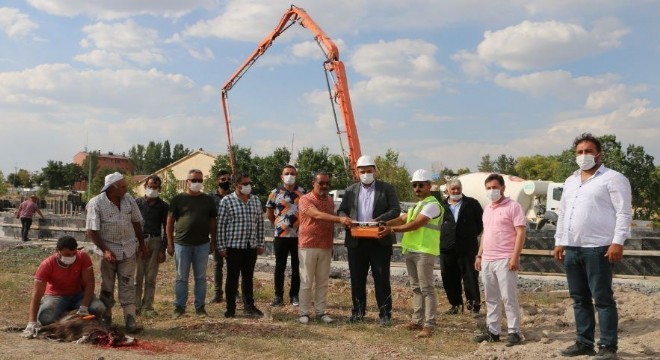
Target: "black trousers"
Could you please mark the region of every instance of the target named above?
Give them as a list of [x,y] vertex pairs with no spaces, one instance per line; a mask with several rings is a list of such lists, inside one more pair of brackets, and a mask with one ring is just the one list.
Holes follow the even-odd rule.
[[20,219],[22,224],[21,235],[23,241],[27,241],[29,232],[33,219],[31,218],[25,217],[21,217]]
[[253,285],[254,271],[257,259],[257,251],[255,248],[249,249],[239,249],[227,248],[227,276],[225,288],[225,292],[227,305],[227,310],[235,310],[236,306],[236,299],[240,275],[241,279],[241,289],[243,296],[244,307],[249,308],[254,306],[254,298]]
[[462,288],[464,288],[465,296],[469,308],[478,311],[481,303],[478,279],[479,273],[475,270],[474,266],[476,254],[460,254],[453,250],[442,250],[440,255],[441,273],[442,282],[450,305],[455,306],[460,306],[464,304],[462,296]]
[[214,254],[214,288],[216,296],[223,296],[222,284],[223,286],[223,272],[224,258],[220,254],[217,249]]
[[274,250],[276,261],[274,275],[274,282],[275,296],[283,297],[284,291],[284,286],[285,274],[287,263],[287,259],[290,253],[291,259],[291,266],[292,270],[291,281],[291,287],[289,293],[289,297],[297,297],[299,292],[300,284],[298,249],[298,238],[286,237],[274,237]]
[[379,318],[391,318],[392,306],[392,302],[390,278],[390,266],[392,254],[392,246],[382,246],[376,240],[370,239],[358,239],[358,246],[354,248],[348,246],[348,263],[350,272],[352,300],[353,307],[352,314],[359,317],[365,317],[367,300],[366,291],[367,276],[370,268],[374,282],[376,299],[379,311]]

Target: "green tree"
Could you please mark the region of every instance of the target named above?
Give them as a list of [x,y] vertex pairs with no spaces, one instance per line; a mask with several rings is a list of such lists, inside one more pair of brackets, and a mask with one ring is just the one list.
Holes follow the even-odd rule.
[[490,154],[485,154],[487,155],[482,156],[480,164],[478,166],[478,171],[481,172],[486,172],[491,173],[495,171],[495,165],[494,161],[491,160]]
[[173,149],[172,156],[172,162],[174,162],[188,155],[192,152],[190,149],[186,148],[181,144],[176,144]]
[[162,147],[161,162],[159,168],[163,168],[172,163],[173,162],[172,157],[170,142],[167,140],[163,143]]
[[19,169],[17,172],[9,174],[6,181],[16,187],[32,187],[33,183],[31,174],[25,169]]
[[530,180],[548,180],[552,181],[563,182],[565,178],[556,179],[556,176],[560,167],[559,156],[546,156],[537,154],[532,156],[526,156],[518,157],[515,167],[516,174],[522,178]]
[[393,185],[400,201],[414,201],[415,197],[410,184],[410,174],[403,164],[399,163],[399,153],[389,148],[386,152],[385,156],[377,156],[375,160],[377,170],[378,178]]
[[630,182],[632,193],[632,204],[634,219],[639,219],[650,220],[653,212],[657,212],[658,206],[658,198],[654,196],[660,184],[656,175],[657,173],[654,163],[654,157],[645,153],[644,147],[630,144],[627,148],[622,173],[626,175]]
[[166,174],[163,180],[162,187],[162,191],[159,196],[165,201],[169,203],[173,197],[177,194],[177,180],[172,170],[168,169]]
[[517,175],[515,168],[516,160],[512,156],[508,156],[504,154],[500,154],[497,158],[494,163],[495,171],[500,174]]
[[[343,189],[347,188],[350,184],[354,183],[353,177],[352,170],[348,169],[348,173],[343,162],[345,158],[340,155],[336,154],[331,154],[329,159],[330,163],[330,170],[328,170],[331,176],[332,187],[335,189]],[[311,189],[311,183],[306,187]]]
[[64,164],[60,161],[48,160],[46,166],[41,169],[43,174],[48,180],[50,188],[57,189],[64,187],[66,183],[65,178],[65,169]]
[[310,147],[305,147],[298,152],[296,165],[298,172],[297,180],[299,184],[305,185],[309,188],[313,180],[314,174],[320,171],[328,172],[331,176],[331,187],[336,190],[336,174],[333,173],[334,165],[330,160],[329,149],[325,146],[324,146],[317,150]]
[[73,163],[68,163],[64,165],[64,187],[72,187],[75,182],[85,179],[85,174],[84,170],[80,165]]
[[[98,169],[98,156],[100,155],[100,151],[92,151],[88,153],[88,155],[83,161],[82,166],[81,166],[84,172],[86,181],[90,181],[94,178]],[[89,175],[91,169],[91,176]]]
[[[259,174],[253,175],[253,181],[259,184],[264,193],[267,194],[273,189],[279,186],[281,182],[280,175],[283,167],[291,162],[291,153],[286,147],[280,147],[275,149],[272,154],[258,159]],[[298,182],[298,185],[306,189],[309,189],[309,185]]]
[[162,152],[162,144],[158,143],[157,145],[154,141],[150,141],[147,146],[145,152],[144,163],[144,167],[143,169],[144,173],[151,174],[160,169]]
[[8,192],[8,188],[4,175],[4,174],[0,169],[0,196],[3,196],[7,194]]
[[133,166],[135,173],[139,174],[143,174],[145,173],[144,169],[144,165],[145,151],[144,145],[138,144],[139,145],[134,145],[129,149],[128,154]]

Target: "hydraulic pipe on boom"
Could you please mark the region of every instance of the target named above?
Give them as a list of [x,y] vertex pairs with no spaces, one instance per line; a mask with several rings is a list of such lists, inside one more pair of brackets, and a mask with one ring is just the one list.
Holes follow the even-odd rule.
[[224,85],[221,92],[221,100],[225,122],[230,161],[232,172],[235,172],[235,161],[234,157],[228,106],[228,93],[247,71],[266,51],[272,44],[275,39],[296,22],[313,32],[316,40],[325,54],[326,58],[324,65],[326,72],[334,73],[334,97],[340,109],[346,130],[350,168],[354,178],[358,178],[356,167],[357,160],[361,155],[361,150],[349,92],[345,68],[343,62],[339,60],[339,51],[336,45],[302,8],[291,5],[291,9],[287,10],[274,30],[261,41],[258,46]]

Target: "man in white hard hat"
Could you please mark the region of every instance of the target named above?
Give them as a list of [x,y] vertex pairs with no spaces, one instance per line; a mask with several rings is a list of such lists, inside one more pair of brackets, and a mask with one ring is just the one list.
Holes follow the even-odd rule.
[[420,338],[428,338],[434,333],[437,304],[434,282],[434,265],[439,254],[440,238],[440,228],[444,212],[443,208],[436,198],[431,193],[431,173],[423,168],[413,172],[411,183],[416,197],[420,200],[414,208],[409,209],[408,213],[387,222],[385,226],[379,228],[379,236],[388,236],[396,232],[405,232],[401,244],[402,252],[405,256],[407,269],[413,293],[413,310],[412,321],[407,325],[407,329],[413,331],[419,330],[415,337]]
[[104,320],[109,326],[112,322],[112,308],[115,304],[114,293],[115,280],[118,282],[118,299],[123,309],[127,332],[132,333],[139,331],[141,327],[136,322],[135,288],[134,283],[136,267],[136,257],[139,250],[139,256],[146,254],[146,248],[142,228],[143,219],[138,206],[133,197],[128,194],[128,186],[122,174],[116,172],[106,176],[104,185],[100,194],[91,199],[87,205],[87,215],[86,222],[87,236],[91,238],[96,246],[96,253],[102,257],[100,266],[101,280],[101,290],[99,298],[106,306]]
[[[346,231],[345,239],[348,255],[348,259],[351,281],[351,288],[353,308],[349,322],[353,323],[362,322],[366,312],[366,289],[367,277],[370,267],[374,282],[375,292],[381,326],[389,326],[391,322],[392,303],[390,277],[390,265],[392,254],[392,246],[396,241],[396,237],[392,233],[377,239],[352,237],[350,231]],[[356,165],[360,178],[360,182],[349,186],[346,190],[338,211],[338,216],[345,216],[360,222],[383,222],[396,218],[400,215],[400,204],[393,186],[385,182],[375,179],[376,167],[375,160],[371,156],[365,155],[359,158]]]

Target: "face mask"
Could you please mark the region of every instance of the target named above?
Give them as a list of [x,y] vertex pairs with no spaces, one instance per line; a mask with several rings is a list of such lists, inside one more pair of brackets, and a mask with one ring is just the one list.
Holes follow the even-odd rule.
[[576,162],[580,168],[580,169],[585,171],[591,169],[596,165],[595,162],[595,155],[585,154],[584,155],[580,155],[576,156]]
[[70,256],[71,257],[62,256],[60,253],[60,262],[64,264],[65,265],[70,265],[74,263],[76,259],[76,255]]
[[283,178],[283,183],[286,185],[293,185],[295,184],[296,176],[294,175],[284,175]]
[[242,185],[240,191],[243,195],[249,195],[251,193],[251,189],[252,189],[251,185]]
[[220,188],[224,190],[228,190],[230,187],[230,182],[228,181],[226,182],[221,182],[218,184]]
[[370,185],[374,180],[374,174],[372,173],[362,173],[364,174],[360,174],[360,179],[362,183],[366,185]]
[[487,196],[492,202],[496,202],[497,201],[501,198],[501,194],[499,189],[490,189],[488,190],[487,191]]
[[450,199],[454,201],[458,201],[462,198],[462,194],[456,194],[458,195],[450,194]]
[[203,183],[191,183],[190,186],[190,190],[193,192],[199,192],[201,191],[203,187]]
[[153,189],[147,188],[145,191],[145,195],[149,198],[156,198],[159,196],[159,192],[157,189]]

